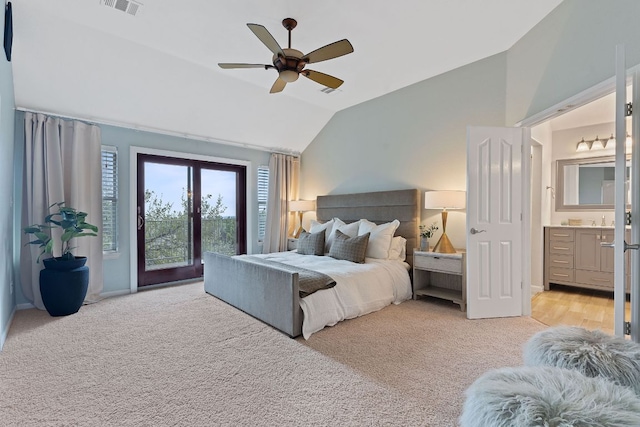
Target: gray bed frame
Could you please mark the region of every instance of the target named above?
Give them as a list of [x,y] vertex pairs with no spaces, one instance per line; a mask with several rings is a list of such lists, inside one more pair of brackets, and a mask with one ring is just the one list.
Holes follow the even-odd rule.
[[[267,265],[249,263],[237,258],[210,252],[204,252],[204,288],[206,292],[266,323],[292,337],[301,336],[303,315],[299,302],[298,273],[292,273]],[[418,227],[420,219],[420,192],[416,189],[336,195],[318,196],[316,202],[316,216],[319,221],[324,222],[336,217],[348,223],[364,218],[379,224],[398,219],[401,223],[395,235],[407,238],[407,263],[413,266],[413,250],[418,244]]]

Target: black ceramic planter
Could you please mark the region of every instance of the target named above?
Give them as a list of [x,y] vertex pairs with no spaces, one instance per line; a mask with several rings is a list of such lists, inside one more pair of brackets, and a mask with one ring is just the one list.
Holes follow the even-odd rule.
[[52,258],[43,260],[45,267],[40,273],[40,289],[43,302],[48,312],[51,316],[63,316],[72,314],[77,312],[82,305],[87,292],[89,279],[89,268],[83,265],[86,263],[86,257],[75,257],[75,260],[63,260],[59,258],[54,259]]

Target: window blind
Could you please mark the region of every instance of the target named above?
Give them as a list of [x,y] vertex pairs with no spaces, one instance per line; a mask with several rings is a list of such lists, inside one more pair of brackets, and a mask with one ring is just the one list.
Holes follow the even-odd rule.
[[258,215],[258,241],[263,241],[266,227],[267,205],[269,181],[269,170],[268,166],[259,166],[258,169]]
[[117,151],[116,147],[106,146],[102,146],[101,152],[102,156],[102,207],[103,219],[102,223],[103,243],[103,252],[114,252],[118,251],[117,226],[118,185],[117,179],[118,175],[117,158]]

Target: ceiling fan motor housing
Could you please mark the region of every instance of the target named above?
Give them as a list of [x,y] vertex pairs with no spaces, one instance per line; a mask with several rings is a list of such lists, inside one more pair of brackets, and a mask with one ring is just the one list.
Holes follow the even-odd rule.
[[306,62],[302,60],[303,53],[295,49],[286,48],[281,50],[284,52],[285,56],[275,55],[273,57],[273,63],[281,78],[287,82],[292,82],[296,80],[306,64]]

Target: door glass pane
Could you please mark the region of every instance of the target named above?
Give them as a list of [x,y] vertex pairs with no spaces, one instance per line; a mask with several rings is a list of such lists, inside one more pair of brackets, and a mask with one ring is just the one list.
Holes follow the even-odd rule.
[[145,267],[147,271],[192,265],[194,260],[193,205],[193,167],[146,162],[144,171],[145,193],[144,197],[145,227]]
[[237,255],[237,217],[236,213],[237,199],[237,172],[206,169],[201,170],[202,230],[201,236],[202,242],[202,252],[215,252],[230,255]]

